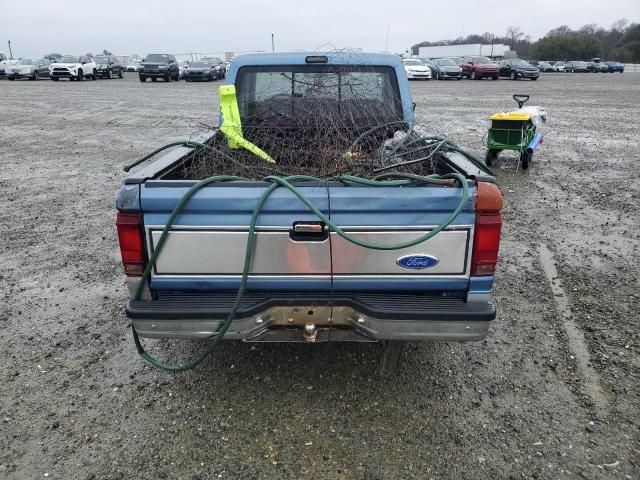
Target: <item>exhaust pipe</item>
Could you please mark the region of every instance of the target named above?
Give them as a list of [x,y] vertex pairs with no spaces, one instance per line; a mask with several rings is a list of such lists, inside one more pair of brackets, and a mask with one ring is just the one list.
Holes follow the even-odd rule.
[[528,145],[526,149],[528,153],[532,153],[537,150],[544,140],[544,137],[542,133],[536,133],[531,141]]

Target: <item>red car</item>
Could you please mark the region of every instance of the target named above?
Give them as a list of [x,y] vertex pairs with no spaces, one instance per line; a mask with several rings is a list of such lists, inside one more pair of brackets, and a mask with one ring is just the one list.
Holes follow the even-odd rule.
[[491,78],[494,80],[498,80],[499,76],[499,68],[497,64],[493,62],[490,58],[482,56],[475,56],[471,57],[466,57],[462,58],[460,65],[462,69],[462,74],[468,78],[476,80],[484,78]]

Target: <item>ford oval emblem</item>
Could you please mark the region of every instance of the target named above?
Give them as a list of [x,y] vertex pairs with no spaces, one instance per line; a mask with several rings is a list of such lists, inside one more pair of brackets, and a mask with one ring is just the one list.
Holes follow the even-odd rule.
[[408,269],[424,269],[431,268],[437,265],[439,262],[438,258],[430,255],[418,254],[409,255],[398,258],[396,262],[398,266]]

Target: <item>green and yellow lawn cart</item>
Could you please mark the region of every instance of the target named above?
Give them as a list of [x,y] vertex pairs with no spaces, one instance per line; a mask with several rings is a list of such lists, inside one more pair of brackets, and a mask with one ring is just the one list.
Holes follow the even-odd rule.
[[520,152],[520,162],[523,169],[528,169],[534,153],[543,141],[543,134],[537,131],[537,124],[546,121],[546,112],[540,107],[523,107],[524,103],[529,100],[529,95],[516,95],[512,97],[518,104],[518,110],[509,112],[499,112],[490,116],[491,126],[485,138],[485,144],[487,148],[485,162],[487,166],[492,166],[497,159],[500,152],[505,150]]

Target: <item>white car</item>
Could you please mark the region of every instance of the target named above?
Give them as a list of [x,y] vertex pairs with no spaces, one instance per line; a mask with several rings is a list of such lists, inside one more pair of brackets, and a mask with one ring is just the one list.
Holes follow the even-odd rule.
[[6,70],[17,63],[17,60],[13,60],[8,58],[6,54],[4,52],[0,52],[0,76],[4,76],[6,74]]
[[70,80],[82,80],[85,78],[90,78],[94,81],[97,77],[97,65],[91,57],[85,56],[78,56],[66,55],[57,59],[50,67],[50,78],[55,81],[57,81],[61,78],[67,78]]
[[402,60],[407,76],[408,80],[417,79],[431,80],[432,76],[431,68],[418,59],[409,58]]

